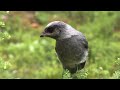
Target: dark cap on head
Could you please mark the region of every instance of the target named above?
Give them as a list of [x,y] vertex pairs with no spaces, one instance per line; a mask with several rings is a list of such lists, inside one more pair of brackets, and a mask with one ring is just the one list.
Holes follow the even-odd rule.
[[50,23],[45,27],[45,28],[41,35],[39,36],[42,37],[50,37],[56,39],[58,37],[59,37],[61,30],[65,28],[66,25],[67,24],[61,21],[54,21]]

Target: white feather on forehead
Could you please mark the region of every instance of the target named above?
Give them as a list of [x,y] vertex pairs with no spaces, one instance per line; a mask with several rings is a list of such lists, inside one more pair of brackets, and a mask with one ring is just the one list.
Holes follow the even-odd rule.
[[52,21],[54,22],[50,22],[46,27],[48,27],[54,24],[62,22],[63,23],[65,22],[59,21]]

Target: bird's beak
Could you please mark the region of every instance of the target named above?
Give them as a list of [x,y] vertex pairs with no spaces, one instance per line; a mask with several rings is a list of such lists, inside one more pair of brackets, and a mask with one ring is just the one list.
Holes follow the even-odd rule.
[[40,37],[44,37],[45,36],[45,32],[43,32],[40,36]]
[[39,36],[41,37],[45,37],[46,36],[45,32],[41,32],[43,33]]
[[43,33],[39,36],[42,37],[49,37],[50,35],[50,33],[42,32]]

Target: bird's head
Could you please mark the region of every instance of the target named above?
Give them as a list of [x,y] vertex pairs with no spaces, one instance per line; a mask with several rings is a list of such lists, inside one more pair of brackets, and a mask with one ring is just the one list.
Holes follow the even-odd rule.
[[50,23],[45,27],[45,28],[41,35],[39,36],[42,37],[50,37],[56,39],[60,37],[61,36],[61,32],[63,32],[67,29],[65,29],[66,27],[66,23],[65,23],[61,21],[54,21]]
[[50,23],[45,27],[45,28],[41,35],[39,36],[42,37],[50,37],[57,40],[58,39],[62,39],[69,38],[73,35],[75,35],[82,34],[76,30],[68,24],[61,21],[54,21]]

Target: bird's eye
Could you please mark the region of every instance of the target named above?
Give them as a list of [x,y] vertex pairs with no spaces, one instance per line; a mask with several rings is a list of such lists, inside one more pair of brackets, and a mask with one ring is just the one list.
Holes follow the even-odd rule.
[[53,33],[54,29],[52,28],[48,28],[44,31],[48,33]]

